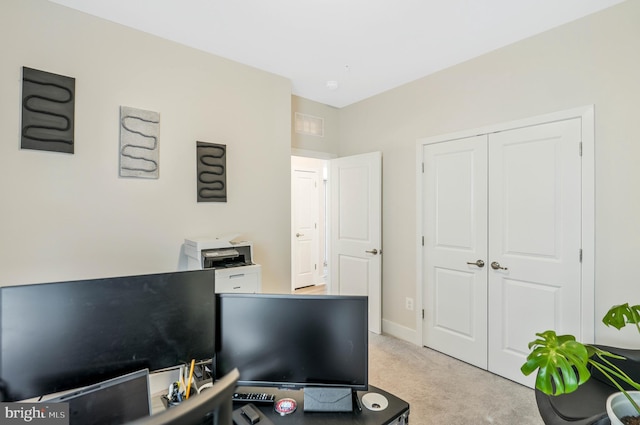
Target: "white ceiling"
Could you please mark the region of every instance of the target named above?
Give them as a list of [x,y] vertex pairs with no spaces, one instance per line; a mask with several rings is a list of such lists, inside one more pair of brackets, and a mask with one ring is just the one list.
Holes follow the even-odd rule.
[[[336,107],[345,106],[501,47],[619,3],[624,0],[54,0],[50,0],[57,3],[285,77],[291,80],[293,94]],[[337,81],[338,88],[332,90],[327,87],[327,81]]]

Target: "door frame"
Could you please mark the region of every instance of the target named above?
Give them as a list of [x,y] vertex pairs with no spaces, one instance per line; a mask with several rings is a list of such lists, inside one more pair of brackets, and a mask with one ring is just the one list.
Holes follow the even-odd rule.
[[580,302],[581,316],[581,335],[575,336],[586,343],[593,343],[595,335],[595,116],[594,105],[584,106],[537,116],[458,132],[418,139],[416,145],[416,245],[416,337],[415,344],[423,346],[424,317],[423,258],[423,204],[424,198],[423,189],[423,149],[425,145],[469,137],[481,134],[487,134],[575,118],[581,118],[582,141],[580,146],[582,157],[581,185],[582,189],[581,200],[582,221],[581,225],[582,239],[582,262],[581,266],[582,294]]

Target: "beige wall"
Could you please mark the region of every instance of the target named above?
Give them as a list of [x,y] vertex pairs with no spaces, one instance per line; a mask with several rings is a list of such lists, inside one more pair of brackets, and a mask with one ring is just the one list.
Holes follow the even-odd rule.
[[[283,187],[290,187],[290,148],[342,156],[378,150],[383,152],[383,317],[386,324],[406,336],[416,329],[415,314],[404,309],[406,297],[416,297],[416,139],[592,104],[596,107],[596,317],[600,317],[610,305],[623,301],[640,302],[635,266],[640,236],[640,199],[635,192],[640,179],[637,167],[640,151],[637,100],[640,96],[640,2],[631,1],[339,110],[294,96],[288,80],[116,25],[42,0],[4,0],[0,6],[0,37],[3,53],[0,74],[0,285],[176,270],[186,266],[181,247],[184,237],[205,234],[239,233],[255,242],[256,260],[263,265],[264,287],[270,292],[287,292],[290,284],[290,195]],[[21,66],[27,66],[76,78],[76,151],[74,155],[19,150]],[[161,112],[160,180],[118,178],[118,108],[122,105]],[[195,202],[195,140],[228,144],[229,201],[224,204]],[[321,139],[292,134],[291,119],[295,111],[325,117],[326,137]],[[609,344],[633,336],[596,326],[597,341]]]
[[[4,0],[0,5],[0,39],[2,55],[0,70],[0,285],[170,271],[187,267],[182,248],[184,237],[238,233],[255,243],[255,260],[263,265],[263,287],[271,293],[290,290],[290,193],[290,155],[291,86],[289,80],[154,37],[41,0]],[[76,78],[75,131],[75,155],[20,149],[21,74],[22,65]],[[119,109],[121,105],[160,112],[160,178],[156,180],[118,178]],[[197,140],[227,144],[228,203],[196,203],[195,145]]]
[[622,4],[395,89],[340,110],[340,156],[378,150],[383,153],[383,232],[384,248],[383,271],[383,317],[387,327],[409,336],[416,328],[416,315],[405,309],[405,297],[416,297],[416,239],[419,235],[416,225],[416,139],[495,124],[591,104],[595,104],[596,130],[596,230],[596,341],[603,343],[638,344],[637,334],[606,329],[599,320],[611,305],[628,301],[640,303],[640,280],[636,271],[640,244],[640,199],[638,195],[640,148],[640,124],[638,102],[640,96],[640,2],[628,1]]
[[324,119],[325,132],[323,137],[300,134],[296,132],[293,125],[291,129],[291,146],[295,154],[325,158],[336,157],[338,152],[339,128],[339,109],[303,98],[292,94],[291,99],[291,119],[294,124],[294,116],[296,112],[322,118]]

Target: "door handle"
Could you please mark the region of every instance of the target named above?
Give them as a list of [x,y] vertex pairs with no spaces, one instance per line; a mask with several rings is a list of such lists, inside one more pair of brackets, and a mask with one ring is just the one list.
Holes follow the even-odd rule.
[[508,270],[508,268],[507,267],[503,267],[497,262],[495,261],[491,263],[491,267],[495,270]]
[[480,268],[484,267],[485,264],[483,260],[479,259],[477,261],[473,262],[467,262],[466,264],[470,265],[474,265]]
[[364,252],[369,253],[375,255],[379,254],[378,253],[378,250],[374,248],[373,250],[367,250]]
[[304,236],[304,234],[298,233],[296,233],[295,236],[297,237]]

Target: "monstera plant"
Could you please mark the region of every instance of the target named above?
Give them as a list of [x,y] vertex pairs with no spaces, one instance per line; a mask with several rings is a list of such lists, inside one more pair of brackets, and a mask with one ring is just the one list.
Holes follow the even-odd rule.
[[[640,406],[621,385],[625,383],[640,391],[640,384],[631,379],[620,367],[610,361],[610,359],[624,359],[624,357],[606,351],[592,345],[578,342],[573,335],[558,335],[552,329],[537,334],[537,339],[529,343],[528,347],[531,351],[520,370],[527,376],[537,370],[536,382],[535,387],[547,395],[558,395],[572,392],[590,379],[591,373],[588,366],[598,371],[613,383],[618,390],[623,393],[636,410],[640,417]],[[605,325],[620,329],[628,324],[634,324],[640,334],[640,305],[631,306],[627,303],[612,307],[602,320]]]

